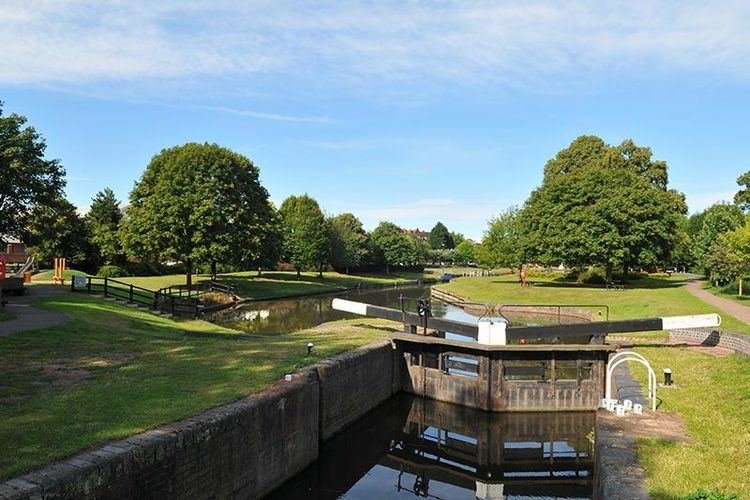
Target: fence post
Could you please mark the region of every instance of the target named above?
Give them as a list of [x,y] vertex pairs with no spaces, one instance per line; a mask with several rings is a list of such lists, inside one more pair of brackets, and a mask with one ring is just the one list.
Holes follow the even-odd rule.
[[106,276],[104,279],[104,296],[107,297],[108,291],[108,279]]
[[129,302],[132,303],[133,303],[133,295],[134,293],[133,286],[134,285],[130,284],[129,291]]
[[160,310],[159,303],[159,291],[155,291],[154,294],[154,304],[153,306],[154,310]]
[[72,280],[71,278],[71,292],[74,292],[75,290],[75,281],[74,276]]
[[89,276],[87,279],[87,291],[89,294],[91,293],[92,283],[91,284],[92,278]]

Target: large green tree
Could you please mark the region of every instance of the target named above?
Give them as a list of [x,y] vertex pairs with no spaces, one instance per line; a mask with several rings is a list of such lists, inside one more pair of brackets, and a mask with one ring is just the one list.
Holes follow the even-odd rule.
[[118,231],[122,216],[122,212],[120,208],[120,202],[110,188],[105,188],[94,196],[89,211],[86,215],[85,219],[91,235],[91,241],[96,251],[96,266],[103,264],[113,264],[120,263],[124,257]]
[[415,247],[407,236],[398,226],[390,222],[383,222],[379,224],[371,234],[371,238],[375,252],[380,256],[386,267],[386,273],[390,273],[391,267],[408,264],[412,259],[412,253]]
[[24,237],[32,207],[55,204],[62,193],[65,183],[64,177],[65,173],[58,160],[45,158],[46,143],[43,137],[31,126],[25,126],[27,119],[23,116],[17,114],[3,115],[3,104],[0,100],[0,235],[11,235]]
[[467,264],[476,262],[476,255],[477,243],[470,239],[465,239],[456,246],[456,257],[459,263]]
[[523,264],[523,247],[521,246],[519,221],[520,211],[517,207],[511,207],[490,220],[481,242],[477,247],[475,251],[476,258],[479,265],[486,268],[519,267]]
[[330,233],[330,243],[329,260],[334,269],[339,270],[343,270],[349,275],[350,269],[360,266],[365,261],[367,250],[367,237],[360,220],[350,213],[344,213],[330,219],[329,223]]
[[737,183],[740,188],[734,197],[735,204],[738,204],[743,211],[750,211],[750,171],[744,173],[737,178]]
[[59,197],[44,204],[36,205],[30,212],[27,218],[27,224],[24,231],[24,240],[29,247],[28,252],[36,257],[37,262],[49,264],[56,258],[66,258],[68,267],[83,270],[92,270],[94,250],[90,242],[90,234],[84,220],[78,215],[76,207],[66,199]]
[[687,212],[683,194],[667,189],[667,167],[665,162],[651,160],[651,149],[640,147],[628,140],[617,146],[610,146],[598,137],[582,135],[547,163],[542,186],[532,192],[523,209],[521,220],[523,245],[529,259],[553,265],[561,262],[580,268],[590,265],[600,265],[606,268],[607,280],[611,280],[614,266],[621,266],[625,274],[631,266],[652,267],[669,262],[676,242],[676,231],[682,214]]
[[218,262],[241,265],[253,260],[253,256],[262,253],[267,227],[274,215],[266,189],[260,184],[258,168],[246,157],[215,144],[189,143],[164,150],[154,157],[131,193],[122,232],[123,242],[130,255],[141,258],[155,258],[161,261],[178,261],[184,263],[187,284],[192,286],[192,274],[197,263],[208,263],[214,271]]
[[306,194],[299,196],[293,195],[284,200],[279,211],[282,219],[284,256],[296,269],[298,279],[302,268],[314,266],[318,268],[320,274],[322,277],[322,266],[326,259],[329,246],[329,232],[324,215],[317,201]]
[[697,264],[706,270],[710,267],[706,260],[707,256],[711,253],[711,248],[718,240],[721,235],[737,228],[744,224],[744,216],[739,206],[728,203],[717,203],[706,209],[700,218],[700,228],[694,238],[694,253]]
[[451,249],[455,247],[451,234],[442,222],[437,222],[430,232],[428,238],[428,243],[431,248],[436,249]]

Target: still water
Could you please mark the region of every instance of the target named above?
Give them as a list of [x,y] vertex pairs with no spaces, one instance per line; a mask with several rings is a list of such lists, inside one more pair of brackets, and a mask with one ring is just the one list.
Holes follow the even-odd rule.
[[595,414],[587,412],[509,413],[492,413],[402,394],[388,401],[322,446],[318,460],[269,496],[273,500],[296,498],[327,499],[341,498],[362,499],[411,498],[416,497],[441,499],[592,498],[594,476],[594,453],[593,434]]
[[[360,290],[353,290],[339,293],[286,299],[252,302],[231,310],[222,311],[213,315],[210,320],[215,323],[249,333],[268,335],[283,334],[313,327],[327,322],[358,317],[356,315],[334,310],[331,306],[332,298],[338,297],[396,309],[400,309],[399,295],[404,296],[404,309],[411,312],[416,312],[416,300],[421,297],[429,297],[429,286],[407,286]],[[459,307],[435,301],[432,308],[432,316],[470,323],[475,323],[478,318]]]

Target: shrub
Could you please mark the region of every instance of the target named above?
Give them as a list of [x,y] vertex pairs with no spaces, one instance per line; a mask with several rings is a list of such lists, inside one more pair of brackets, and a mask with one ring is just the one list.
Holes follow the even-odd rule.
[[115,265],[105,265],[100,267],[97,273],[97,276],[102,277],[115,278],[122,277],[130,275],[123,267]]
[[605,280],[606,274],[604,270],[599,268],[591,268],[587,270],[578,274],[577,279],[577,284],[603,284],[607,281]]
[[736,494],[732,493],[725,493],[717,489],[707,489],[701,488],[697,490],[684,497],[684,500],[738,500],[739,498]]

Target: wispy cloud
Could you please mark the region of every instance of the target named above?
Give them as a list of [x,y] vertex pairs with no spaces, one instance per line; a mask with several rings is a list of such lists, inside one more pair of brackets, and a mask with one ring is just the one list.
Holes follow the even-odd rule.
[[200,109],[237,115],[250,117],[258,119],[276,121],[299,122],[325,123],[329,122],[327,117],[317,117],[297,116],[272,113],[268,113],[255,111],[238,109],[229,107],[219,106],[198,106]]
[[91,180],[91,178],[87,177],[78,176],[70,175],[66,175],[66,179],[69,181],[80,182],[86,182]]
[[[567,74],[569,80],[588,81],[591,76],[647,68],[656,73],[675,70],[716,72],[743,79],[750,77],[750,3],[742,1],[681,1],[613,3],[589,0],[512,2],[466,1],[417,2],[389,1],[332,2],[251,0],[247,2],[179,0],[156,2],[118,0],[100,3],[83,0],[9,1],[0,5],[3,28],[0,32],[0,84],[89,84],[99,82],[184,80],[206,77],[242,77],[247,84],[296,81],[325,88],[330,81],[354,85],[374,84],[393,91],[407,84],[428,85],[443,82],[462,85],[518,85],[563,82],[551,76]],[[306,119],[248,110],[248,117],[285,120]]]

